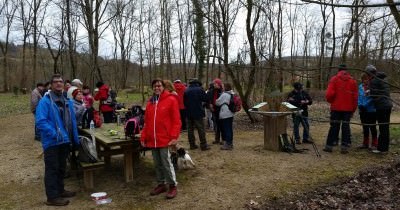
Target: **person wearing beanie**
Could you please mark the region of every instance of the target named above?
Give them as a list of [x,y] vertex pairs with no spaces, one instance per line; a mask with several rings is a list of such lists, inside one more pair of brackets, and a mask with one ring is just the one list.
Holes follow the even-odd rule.
[[82,84],[81,80],[77,79],[75,79],[71,81],[71,85],[68,89],[67,92],[67,96],[69,99],[73,99],[72,92],[77,89],[82,89],[83,83]]
[[73,102],[76,119],[77,125],[80,126],[82,122],[83,116],[86,110],[85,106],[83,104],[83,95],[81,90],[79,89],[75,89],[72,94],[73,98]]
[[375,153],[387,153],[389,149],[390,138],[389,127],[390,120],[391,110],[393,106],[392,101],[390,97],[390,88],[386,78],[386,74],[383,72],[376,72],[376,73],[370,82],[369,87],[370,92],[369,93],[372,98],[374,106],[375,106],[376,110],[377,121],[379,125],[379,131],[377,151],[376,149],[371,152]]
[[330,126],[325,147],[322,151],[328,152],[332,152],[333,148],[338,141],[340,128],[342,128],[341,151],[342,155],[348,153],[348,149],[351,144],[351,133],[350,126],[349,122],[354,113],[357,108],[358,92],[357,84],[350,74],[347,70],[347,66],[344,64],[338,65],[338,73],[331,78],[328,84],[325,96],[328,103],[330,103]]
[[194,130],[197,129],[200,142],[200,149],[203,151],[210,149],[207,143],[206,139],[206,135],[205,131],[203,118],[205,117],[205,112],[204,108],[203,103],[207,102],[207,96],[201,85],[200,81],[196,79],[192,79],[189,83],[189,87],[185,90],[183,100],[184,98],[184,104],[187,110],[188,135],[189,145],[190,143],[190,149],[197,149],[198,147],[195,142]]
[[[223,87],[222,80],[218,78],[217,78],[213,80],[213,86],[214,88],[208,91],[207,94],[207,103],[213,115],[213,120],[215,135],[215,140],[211,143],[215,144],[219,144],[223,145],[224,143],[223,142],[224,140],[221,134],[222,125],[219,119],[219,115],[220,109],[221,108],[216,105],[216,100],[219,98],[223,91]],[[221,140],[222,137],[222,142]]]
[[297,144],[301,144],[299,130],[300,123],[303,127],[303,138],[302,143],[311,143],[313,142],[309,140],[309,134],[308,111],[308,106],[312,104],[312,100],[310,96],[307,92],[303,90],[303,86],[300,82],[295,82],[293,85],[294,89],[288,94],[287,101],[288,102],[293,105],[301,109],[302,111],[303,112],[299,113],[292,114],[293,126],[293,134],[295,141]]
[[[361,83],[358,89],[359,90],[358,95],[358,107],[360,118],[360,120],[363,125],[362,127],[363,131],[363,143],[357,148],[362,149],[367,149],[369,148],[376,149],[378,144],[377,134],[377,130],[375,125],[376,121],[376,110],[374,105],[372,99],[369,94],[369,85],[371,77],[368,70],[365,70],[369,73],[364,73],[361,78]],[[370,146],[370,145],[372,139],[371,148]],[[371,134],[371,139],[370,138],[370,132]]]
[[111,123],[113,120],[113,114],[114,110],[112,106],[107,101],[109,94],[110,89],[109,86],[108,86],[101,81],[100,81],[96,83],[96,87],[98,88],[98,91],[94,97],[94,98],[96,101],[100,101],[99,108],[100,112],[103,114],[104,122],[105,123]]

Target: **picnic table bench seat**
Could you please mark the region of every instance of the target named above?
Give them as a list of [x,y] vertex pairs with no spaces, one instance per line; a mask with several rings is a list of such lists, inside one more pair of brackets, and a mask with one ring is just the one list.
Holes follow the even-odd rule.
[[104,161],[99,161],[94,163],[80,162],[80,167],[82,168],[83,172],[84,185],[85,189],[93,189],[94,185],[94,171],[99,169],[104,168],[105,164]]

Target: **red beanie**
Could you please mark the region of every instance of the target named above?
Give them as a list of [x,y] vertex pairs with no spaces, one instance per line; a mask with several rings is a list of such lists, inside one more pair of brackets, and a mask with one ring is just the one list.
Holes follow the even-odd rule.
[[75,98],[77,94],[81,92],[81,90],[79,89],[75,89],[72,93],[73,98]]
[[222,80],[218,78],[214,79],[213,82],[217,84],[221,87],[222,87]]

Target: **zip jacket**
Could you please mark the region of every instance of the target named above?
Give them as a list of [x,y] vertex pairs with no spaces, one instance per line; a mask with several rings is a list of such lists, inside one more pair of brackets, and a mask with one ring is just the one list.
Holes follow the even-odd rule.
[[[306,91],[302,90],[297,90],[299,91],[293,90],[288,94],[287,101],[291,104],[303,110],[302,115],[307,117],[308,115],[308,106],[312,104],[312,99],[308,93]],[[308,103],[301,103],[302,100],[308,100]]]
[[359,111],[372,112],[376,112],[376,110],[373,103],[372,99],[370,96],[366,96],[365,93],[364,85],[362,83],[359,85],[358,98],[358,103]]
[[99,110],[102,112],[112,112],[113,110],[113,108],[108,104],[104,104],[108,97],[109,91],[110,90],[108,86],[104,84],[100,87],[98,92],[94,97],[94,98],[96,101],[100,101]]
[[66,103],[65,109],[68,109],[69,117],[72,123],[71,127],[72,131],[72,135],[70,135],[66,127],[61,115],[58,107],[50,96],[51,94],[49,91],[40,101],[37,107],[36,112],[36,125],[40,131],[43,150],[45,150],[53,146],[69,143],[67,144],[72,143],[70,137],[72,136],[75,145],[79,145],[77,125],[73,106],[73,102],[65,97],[64,99]]
[[357,84],[356,82],[347,71],[341,70],[334,76],[330,79],[327,90],[325,95],[326,99],[331,105],[330,107],[331,111],[336,111],[353,112],[357,109],[358,91]]
[[169,142],[173,139],[177,139],[179,138],[181,126],[180,115],[177,97],[168,91],[163,91],[159,96],[155,96],[151,97],[146,106],[145,115],[145,123],[141,133],[141,142],[145,147],[150,148],[160,148],[167,147]]

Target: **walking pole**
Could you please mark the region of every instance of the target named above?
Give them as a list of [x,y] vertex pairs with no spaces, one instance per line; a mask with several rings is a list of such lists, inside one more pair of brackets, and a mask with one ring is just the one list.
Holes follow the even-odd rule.
[[316,156],[320,158],[321,156],[317,147],[314,140],[311,135],[311,134],[309,130],[309,125],[306,125],[305,121],[304,120],[302,115],[300,115],[300,118],[302,122],[304,129],[306,129],[309,135],[309,137],[311,141],[311,143],[315,152]]

